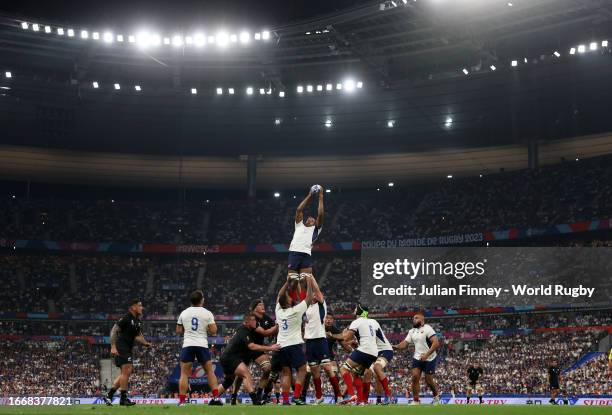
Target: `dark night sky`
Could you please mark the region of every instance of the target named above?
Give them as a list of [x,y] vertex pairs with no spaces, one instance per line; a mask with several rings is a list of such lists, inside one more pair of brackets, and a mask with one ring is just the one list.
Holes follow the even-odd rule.
[[366,0],[104,0],[100,1],[80,0],[15,0],[1,2],[0,10],[6,14],[33,19],[49,19],[50,23],[68,23],[84,27],[118,29],[128,30],[136,26],[147,25],[161,30],[186,29],[203,25],[218,25],[254,27],[281,25],[294,21],[313,17],[356,5],[366,2]]

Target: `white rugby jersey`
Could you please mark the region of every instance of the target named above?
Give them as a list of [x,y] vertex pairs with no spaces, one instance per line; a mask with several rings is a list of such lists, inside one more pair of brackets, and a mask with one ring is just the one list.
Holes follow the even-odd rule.
[[281,347],[287,347],[289,346],[303,343],[301,327],[302,325],[302,319],[308,307],[306,301],[301,301],[300,303],[290,308],[284,309],[277,303],[275,312],[276,316],[276,321],[279,326],[279,331],[277,337],[277,343],[279,343]]
[[318,228],[315,226],[307,226],[302,221],[295,223],[295,227],[294,234],[288,251],[307,253],[305,254],[311,255],[312,246],[320,234],[322,228]]
[[311,339],[326,338],[326,332],[324,324],[325,317],[327,313],[327,309],[326,302],[324,301],[321,303],[317,302],[308,306],[306,313],[306,321],[304,333],[304,339]]
[[375,321],[363,317],[359,317],[350,324],[349,329],[355,332],[355,335],[359,343],[357,350],[373,356],[378,356],[378,350],[376,342],[376,336],[375,332],[376,328]]
[[203,307],[193,307],[193,306],[184,310],[179,316],[177,322],[178,325],[182,325],[184,329],[184,334],[183,347],[197,346],[198,347],[208,347],[208,332],[207,334],[208,325],[215,323],[213,314],[210,311]]
[[[415,344],[415,351],[413,357],[418,360],[420,360],[421,356],[427,352],[431,346],[432,342],[432,339],[436,334],[433,328],[429,324],[424,324],[422,327],[409,330],[405,340],[409,343]],[[434,351],[429,357],[426,361],[431,361],[435,359],[438,354]]]
[[370,319],[374,326],[375,330],[376,338],[376,342],[378,351],[393,351],[393,347],[386,337],[379,323],[375,319]]

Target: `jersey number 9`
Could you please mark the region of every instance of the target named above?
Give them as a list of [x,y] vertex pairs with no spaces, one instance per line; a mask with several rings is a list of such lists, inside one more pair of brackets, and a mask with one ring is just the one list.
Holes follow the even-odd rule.
[[198,323],[198,318],[194,317],[193,317],[191,321],[191,327],[192,331],[197,331],[199,322]]

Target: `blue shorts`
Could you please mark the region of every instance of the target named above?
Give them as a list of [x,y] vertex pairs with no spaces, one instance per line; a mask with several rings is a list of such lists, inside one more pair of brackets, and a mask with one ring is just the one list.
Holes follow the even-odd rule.
[[328,343],[326,338],[318,338],[316,339],[306,339],[306,358],[309,365],[313,366],[330,362],[329,349]]
[[288,367],[296,369],[306,364],[306,359],[303,351],[302,344],[298,344],[281,348],[278,355],[280,367]]
[[378,357],[380,357],[384,358],[387,362],[388,363],[390,363],[393,358],[394,354],[392,350],[383,350],[385,351],[381,351],[378,353]]
[[420,370],[426,374],[431,375],[435,374],[436,360],[438,359],[434,359],[431,361],[424,361],[418,360],[413,358],[412,363],[412,368],[417,368],[422,369]]
[[349,357],[353,361],[361,366],[365,369],[369,368],[376,360],[378,356],[368,354],[357,350],[353,350]]
[[210,352],[208,348],[195,346],[188,346],[181,349],[180,357],[180,361],[184,363],[193,363],[197,359],[198,362],[203,365],[207,362],[211,360]]
[[311,255],[305,253],[289,251],[288,266],[289,270],[299,271],[301,269],[308,268],[312,268],[312,259]]

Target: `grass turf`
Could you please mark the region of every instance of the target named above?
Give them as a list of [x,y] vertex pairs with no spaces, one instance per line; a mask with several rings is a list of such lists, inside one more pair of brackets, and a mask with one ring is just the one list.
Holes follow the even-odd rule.
[[180,408],[173,405],[139,405],[128,408],[116,406],[110,408],[102,405],[76,405],[67,407],[40,406],[20,407],[0,407],[0,414],[39,415],[117,415],[129,413],[133,415],[141,414],[152,415],[198,414],[215,415],[345,415],[353,414],[410,415],[430,414],[435,415],[543,415],[585,414],[590,415],[612,415],[612,407],[578,406],[554,406],[512,405],[504,406],[482,405],[442,405],[438,406],[424,405],[418,407],[402,405],[355,407],[345,407],[329,405],[314,406],[310,405],[301,407],[291,406],[273,406],[253,407],[249,405],[210,407],[206,405],[190,405]]

